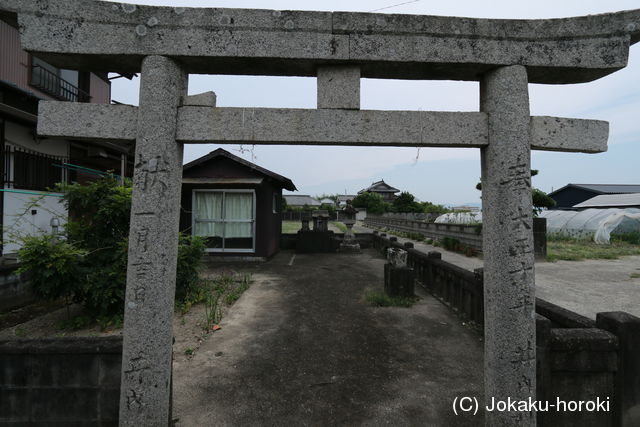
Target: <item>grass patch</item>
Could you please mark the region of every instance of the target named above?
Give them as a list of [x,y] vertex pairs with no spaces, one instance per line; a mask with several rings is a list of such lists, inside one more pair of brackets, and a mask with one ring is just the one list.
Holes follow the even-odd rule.
[[294,234],[298,232],[300,230],[302,226],[301,221],[282,221],[282,233],[287,234]]
[[568,238],[556,238],[547,241],[547,260],[553,262],[559,260],[577,261],[588,259],[616,259],[621,256],[640,255],[640,245],[635,245],[624,241],[612,240],[610,245],[599,245],[591,241],[579,240]]
[[383,292],[379,291],[368,291],[365,296],[366,301],[373,306],[382,307],[410,307],[420,299],[417,297],[392,297],[387,295]]
[[[332,221],[329,223],[339,229],[342,233],[346,233],[347,231],[347,226],[341,222],[337,221]],[[355,235],[355,232],[354,233]]]

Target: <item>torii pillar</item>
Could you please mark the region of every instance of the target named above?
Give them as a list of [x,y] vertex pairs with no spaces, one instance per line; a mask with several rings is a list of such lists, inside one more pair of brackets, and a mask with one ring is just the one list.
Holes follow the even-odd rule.
[[168,425],[172,367],[173,315],[174,307],[183,152],[183,145],[176,140],[178,110],[186,93],[188,76],[174,60],[161,56],[147,56],[142,63],[140,97],[138,112],[133,189],[125,305],[124,331],[120,403],[120,426]]
[[[533,396],[536,388],[535,293],[533,239],[533,212],[531,186],[529,124],[530,120],[527,71],[524,66],[516,65],[495,69],[485,74],[480,83],[481,96],[480,109],[488,115],[488,145],[481,149],[484,277],[484,329],[485,403],[489,403],[491,399],[524,401]],[[536,412],[485,412],[486,426],[536,426]]]

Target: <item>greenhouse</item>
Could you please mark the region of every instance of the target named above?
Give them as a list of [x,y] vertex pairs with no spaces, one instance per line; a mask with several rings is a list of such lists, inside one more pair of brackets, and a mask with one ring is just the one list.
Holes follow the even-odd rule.
[[470,225],[474,225],[482,223],[482,212],[454,212],[452,213],[448,213],[438,216],[434,222],[442,224],[453,224]]
[[620,234],[634,232],[640,232],[640,208],[617,208],[599,209],[591,208],[579,211],[553,210],[542,212],[539,216],[547,219],[547,234],[555,234],[580,239],[593,239],[596,243],[603,244],[610,243],[611,234]]

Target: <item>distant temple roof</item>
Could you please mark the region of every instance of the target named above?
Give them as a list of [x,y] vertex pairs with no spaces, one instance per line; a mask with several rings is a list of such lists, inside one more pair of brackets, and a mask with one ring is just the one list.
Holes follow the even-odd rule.
[[392,187],[384,182],[383,180],[376,182],[372,183],[369,187],[359,191],[358,194],[366,192],[387,193],[396,193],[401,191],[396,188]]

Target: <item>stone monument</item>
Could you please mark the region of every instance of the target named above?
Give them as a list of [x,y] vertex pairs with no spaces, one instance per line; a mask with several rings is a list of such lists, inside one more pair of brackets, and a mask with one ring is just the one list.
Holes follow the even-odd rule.
[[[17,15],[23,48],[55,66],[89,71],[141,73],[140,106],[106,105],[48,101],[39,103],[38,133],[43,137],[84,138],[135,146],[135,168],[127,282],[120,415],[121,426],[167,425],[171,378],[172,327],[183,143],[275,144],[440,147],[474,147],[480,149],[482,166],[485,338],[485,395],[502,400],[535,398],[535,332],[530,153],[531,149],[591,153],[606,151],[609,124],[601,121],[529,116],[528,83],[555,84],[586,83],[626,67],[630,45],[640,41],[640,10],[551,20],[507,20],[362,13],[156,7],[85,0],[0,0],[0,9]],[[318,77],[318,109],[256,108],[222,108],[209,105],[189,105],[186,88],[188,73],[306,76]],[[411,79],[440,79],[480,81],[480,112],[360,111],[360,78]],[[485,414],[486,426],[535,426],[535,412],[493,412]]]

